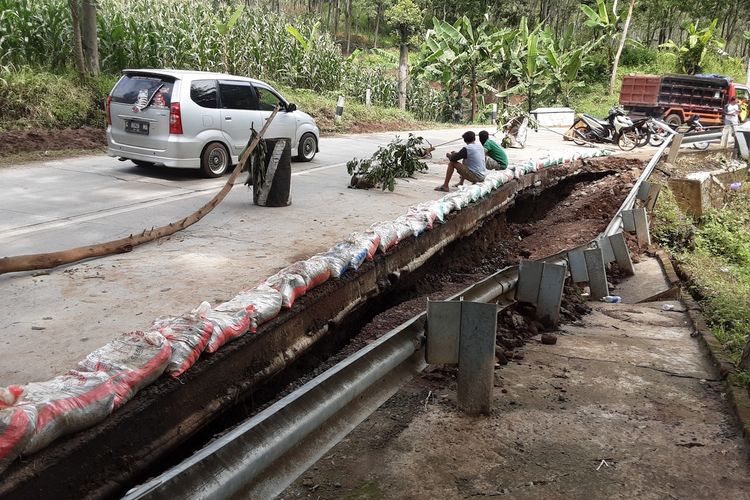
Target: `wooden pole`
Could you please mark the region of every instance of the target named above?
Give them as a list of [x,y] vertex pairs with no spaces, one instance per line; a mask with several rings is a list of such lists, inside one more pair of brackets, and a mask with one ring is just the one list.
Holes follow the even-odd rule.
[[268,119],[258,135],[245,150],[227,181],[219,193],[195,212],[180,220],[158,228],[145,229],[141,234],[90,246],[79,247],[56,252],[5,257],[0,259],[0,274],[40,269],[46,269],[68,264],[90,258],[129,252],[136,246],[173,234],[192,225],[200,220],[214,209],[227,195],[232,188],[237,177],[242,170],[250,155],[262,138],[278,111],[278,106]]

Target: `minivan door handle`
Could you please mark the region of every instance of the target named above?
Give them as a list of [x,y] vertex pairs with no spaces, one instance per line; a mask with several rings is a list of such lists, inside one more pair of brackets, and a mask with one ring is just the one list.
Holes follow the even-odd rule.
[[231,121],[232,119],[232,117],[230,116],[225,116],[225,120],[227,121]]

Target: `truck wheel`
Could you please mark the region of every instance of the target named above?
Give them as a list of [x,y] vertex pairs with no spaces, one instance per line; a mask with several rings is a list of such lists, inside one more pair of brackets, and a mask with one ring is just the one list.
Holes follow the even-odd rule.
[[207,145],[201,156],[201,170],[204,176],[208,178],[214,178],[223,175],[229,168],[231,161],[229,154],[225,147],[220,142],[212,142]]
[[670,114],[670,115],[666,117],[665,122],[670,125],[673,129],[677,129],[683,123],[681,118],[679,115],[675,114]]

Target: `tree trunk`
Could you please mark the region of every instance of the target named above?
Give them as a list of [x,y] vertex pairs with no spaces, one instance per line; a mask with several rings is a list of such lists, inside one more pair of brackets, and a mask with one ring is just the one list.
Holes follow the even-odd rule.
[[82,0],[82,7],[83,17],[82,22],[82,42],[86,68],[89,74],[95,76],[99,74],[99,64],[98,45],[96,16],[97,12],[97,0]]
[[336,39],[336,35],[337,35],[340,17],[340,0],[335,0],[334,22],[333,29],[333,36],[334,40]]
[[377,6],[376,15],[375,35],[374,40],[374,48],[377,48],[378,44],[379,32],[380,23],[383,12],[384,1],[380,1]]
[[634,7],[636,0],[631,0],[626,20],[623,29],[621,38],[613,63],[613,67],[610,81],[609,92],[610,95],[614,94],[616,82],[616,75],[619,64],[619,60],[621,56],[626,40],[629,27],[631,20]]
[[346,9],[346,53],[347,55],[351,53],[350,46],[351,39],[352,7],[352,0],[347,0]]
[[477,111],[477,83],[476,68],[472,66],[470,79],[470,83],[471,115],[471,122],[473,123],[475,119]]
[[398,89],[399,109],[404,110],[406,109],[406,97],[408,77],[408,41],[406,35],[402,33],[400,48],[399,73],[398,84]]
[[71,14],[73,33],[72,48],[74,56],[76,69],[81,79],[85,78],[86,69],[85,67],[83,51],[81,35],[80,16],[80,9],[78,0],[68,0],[68,2]]
[[39,269],[46,269],[90,258],[129,252],[136,246],[166,236],[173,234],[197,222],[214,209],[227,195],[232,188],[237,177],[243,169],[250,155],[264,135],[268,127],[278,112],[277,107],[267,120],[260,132],[248,147],[243,152],[235,168],[224,186],[218,194],[195,212],[180,220],[161,227],[144,230],[141,234],[99,244],[75,248],[57,252],[16,256],[0,258],[0,274]]

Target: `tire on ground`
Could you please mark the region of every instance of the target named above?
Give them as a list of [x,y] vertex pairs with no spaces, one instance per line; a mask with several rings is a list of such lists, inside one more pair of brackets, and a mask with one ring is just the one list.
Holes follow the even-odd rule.
[[300,140],[298,146],[298,151],[297,160],[299,161],[306,162],[311,161],[314,157],[317,151],[317,141],[313,133],[308,132],[303,135]]
[[212,178],[218,177],[226,173],[230,165],[231,159],[229,153],[224,145],[219,142],[212,142],[205,147],[201,156],[201,160],[200,164],[202,173],[205,177]]

